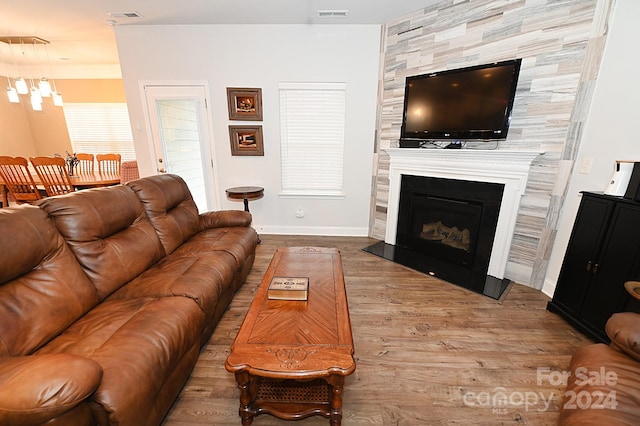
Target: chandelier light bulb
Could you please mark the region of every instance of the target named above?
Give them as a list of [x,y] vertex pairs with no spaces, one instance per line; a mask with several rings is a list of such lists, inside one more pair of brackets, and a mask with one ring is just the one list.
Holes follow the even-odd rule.
[[54,106],[63,106],[63,99],[61,93],[55,91],[53,92],[52,93]]
[[29,91],[27,83],[24,78],[20,77],[14,81],[17,92],[17,93],[21,94],[25,94],[29,93]]
[[8,98],[11,103],[20,103],[19,96],[16,89],[10,86],[8,87],[7,88],[7,92]]
[[39,80],[39,90],[42,97],[50,97],[52,92],[51,85],[49,81],[45,78],[44,77]]
[[36,111],[42,111],[42,103],[40,99],[40,101],[32,95],[31,100],[31,105],[33,110]]
[[35,102],[42,104],[42,97],[39,90],[37,88],[33,87],[31,89],[31,99],[32,103]]

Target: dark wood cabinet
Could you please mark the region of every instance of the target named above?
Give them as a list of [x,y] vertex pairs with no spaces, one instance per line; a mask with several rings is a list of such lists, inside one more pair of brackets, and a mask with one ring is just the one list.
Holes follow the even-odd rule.
[[547,306],[548,310],[558,313],[577,328],[597,341],[609,342],[604,329],[606,322],[613,313],[624,311],[640,312],[640,304],[628,295],[624,288],[624,281],[640,279],[640,203],[620,197],[584,192],[552,301]]

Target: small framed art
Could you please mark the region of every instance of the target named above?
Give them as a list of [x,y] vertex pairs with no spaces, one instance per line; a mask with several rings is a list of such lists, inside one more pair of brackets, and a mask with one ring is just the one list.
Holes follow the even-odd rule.
[[231,149],[232,156],[264,156],[264,151],[262,127],[260,124],[255,126],[229,126]]
[[229,120],[262,121],[262,97],[260,88],[227,88]]

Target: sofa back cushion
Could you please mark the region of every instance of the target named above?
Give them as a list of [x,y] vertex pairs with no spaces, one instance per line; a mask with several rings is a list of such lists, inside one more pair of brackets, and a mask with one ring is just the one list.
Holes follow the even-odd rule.
[[16,207],[0,209],[0,245],[4,253],[0,257],[0,356],[13,356],[28,355],[58,335],[98,303],[98,297],[95,288],[83,271],[65,242],[46,213],[35,206],[24,205]]
[[129,187],[119,185],[80,191],[62,196],[46,198],[38,204],[49,214],[57,227],[95,287],[101,300],[128,282],[163,257],[164,253],[159,239],[134,192]]
[[610,345],[624,353],[635,360],[640,362],[640,314],[633,312],[620,312],[614,314],[607,320],[605,328],[606,333],[611,341]]
[[199,213],[190,191],[184,180],[180,176],[169,174],[163,174],[145,178],[127,183],[136,193],[159,236],[166,254],[170,254],[179,246],[198,232],[199,228]]

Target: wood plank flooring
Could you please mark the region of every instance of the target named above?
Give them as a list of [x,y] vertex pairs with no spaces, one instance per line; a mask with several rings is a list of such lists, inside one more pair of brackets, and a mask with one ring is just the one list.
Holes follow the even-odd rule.
[[[343,425],[413,426],[418,425],[508,425],[513,424],[556,425],[564,388],[563,384],[551,384],[547,374],[542,374],[542,382],[538,384],[538,369],[548,369],[548,373],[567,371],[570,356],[577,348],[592,343],[555,314],[546,311],[547,296],[525,286],[513,284],[499,302],[367,253],[360,250],[377,241],[369,238],[262,235],[262,243],[258,247],[254,266],[245,284],[238,292],[207,345],[203,347],[195,369],[164,422],[164,426],[205,425],[240,425],[238,391],[234,377],[224,369],[224,362],[249,305],[276,248],[282,246],[313,246],[336,247],[341,250],[357,361],[357,371],[345,380]],[[257,426],[298,424],[302,426],[329,425],[329,421],[317,415],[294,423],[261,414],[252,423]]]

